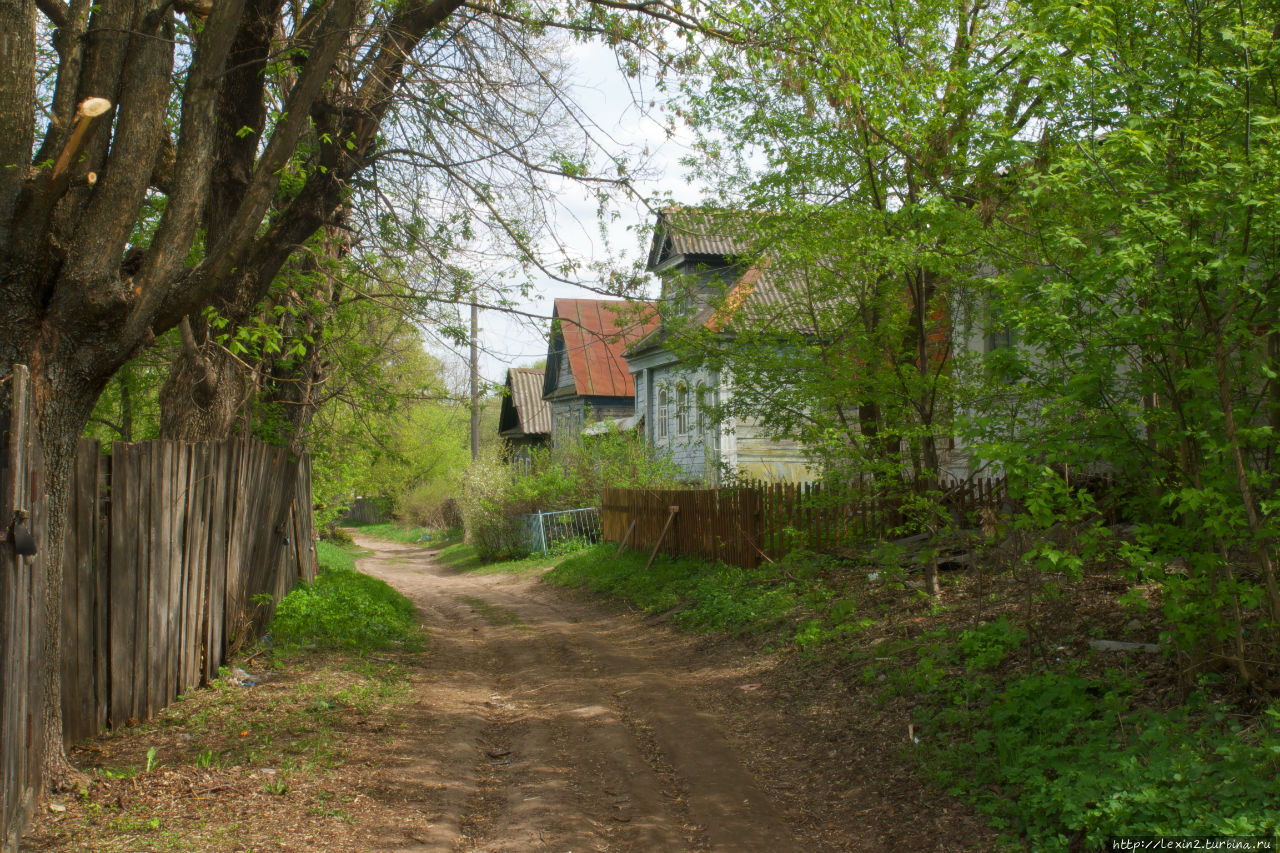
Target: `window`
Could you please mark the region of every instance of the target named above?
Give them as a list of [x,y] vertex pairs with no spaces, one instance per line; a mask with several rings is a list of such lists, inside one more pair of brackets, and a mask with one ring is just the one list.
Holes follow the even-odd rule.
[[684,435],[688,434],[691,420],[690,415],[690,391],[687,385],[681,383],[677,389],[677,431],[679,435]]
[[696,415],[696,425],[697,431],[701,433],[707,431],[707,414],[706,409],[708,404],[707,397],[707,389],[705,384],[700,383],[697,388],[695,397]]
[[661,389],[658,395],[658,408],[655,423],[655,433],[657,438],[667,438],[668,432],[669,392],[665,389]]

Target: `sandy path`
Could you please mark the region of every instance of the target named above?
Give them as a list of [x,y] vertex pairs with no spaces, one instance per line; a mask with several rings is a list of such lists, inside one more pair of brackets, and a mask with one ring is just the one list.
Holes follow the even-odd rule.
[[560,598],[530,578],[456,574],[435,565],[425,550],[356,535],[357,543],[374,553],[358,562],[360,570],[391,583],[419,606],[431,637],[428,661],[431,679],[415,689],[408,739],[399,750],[400,762],[386,770],[385,783],[403,803],[406,823],[379,840],[379,849],[401,851],[479,850],[484,851],[660,851],[673,850],[784,851],[798,849],[784,817],[733,751],[722,723],[701,706],[695,686],[697,671],[680,658],[683,647],[661,632]]

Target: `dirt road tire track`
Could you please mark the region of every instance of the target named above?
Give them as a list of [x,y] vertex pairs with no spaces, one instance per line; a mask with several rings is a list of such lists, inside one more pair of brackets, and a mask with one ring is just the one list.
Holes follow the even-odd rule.
[[430,635],[428,682],[416,689],[401,763],[387,772],[386,786],[401,790],[423,825],[379,841],[382,850],[579,851],[788,851],[798,849],[786,820],[738,757],[722,726],[680,682],[692,675],[665,638],[644,626],[562,598],[529,577],[455,574],[434,564],[425,550],[357,536],[357,543],[373,552],[358,568],[395,586],[418,606]]

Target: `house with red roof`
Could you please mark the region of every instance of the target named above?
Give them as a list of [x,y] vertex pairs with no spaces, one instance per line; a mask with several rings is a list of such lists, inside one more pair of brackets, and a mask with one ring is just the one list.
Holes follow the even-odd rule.
[[623,354],[626,349],[656,329],[658,320],[653,303],[590,299],[557,299],[554,303],[542,395],[550,409],[550,433],[553,446],[576,440],[594,423],[613,421],[623,428],[636,426],[635,385]]

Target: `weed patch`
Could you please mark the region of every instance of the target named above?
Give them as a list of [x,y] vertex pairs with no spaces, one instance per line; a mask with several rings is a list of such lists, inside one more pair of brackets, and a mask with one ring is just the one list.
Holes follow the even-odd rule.
[[300,586],[291,592],[280,602],[271,626],[272,635],[277,645],[285,648],[302,646],[359,651],[370,651],[395,647],[418,651],[425,643],[418,626],[416,612],[410,602],[384,582],[355,571],[354,560],[359,552],[355,549],[322,542],[319,547],[320,570],[314,583]]
[[457,528],[451,529],[444,529],[422,526],[397,524],[392,522],[365,524],[353,524],[347,525],[362,534],[396,542],[433,547],[452,544],[461,540],[461,530]]
[[549,567],[554,561],[554,556],[532,556],[520,559],[485,563],[475,545],[459,543],[445,548],[433,557],[437,563],[457,573],[480,574],[529,574]]

